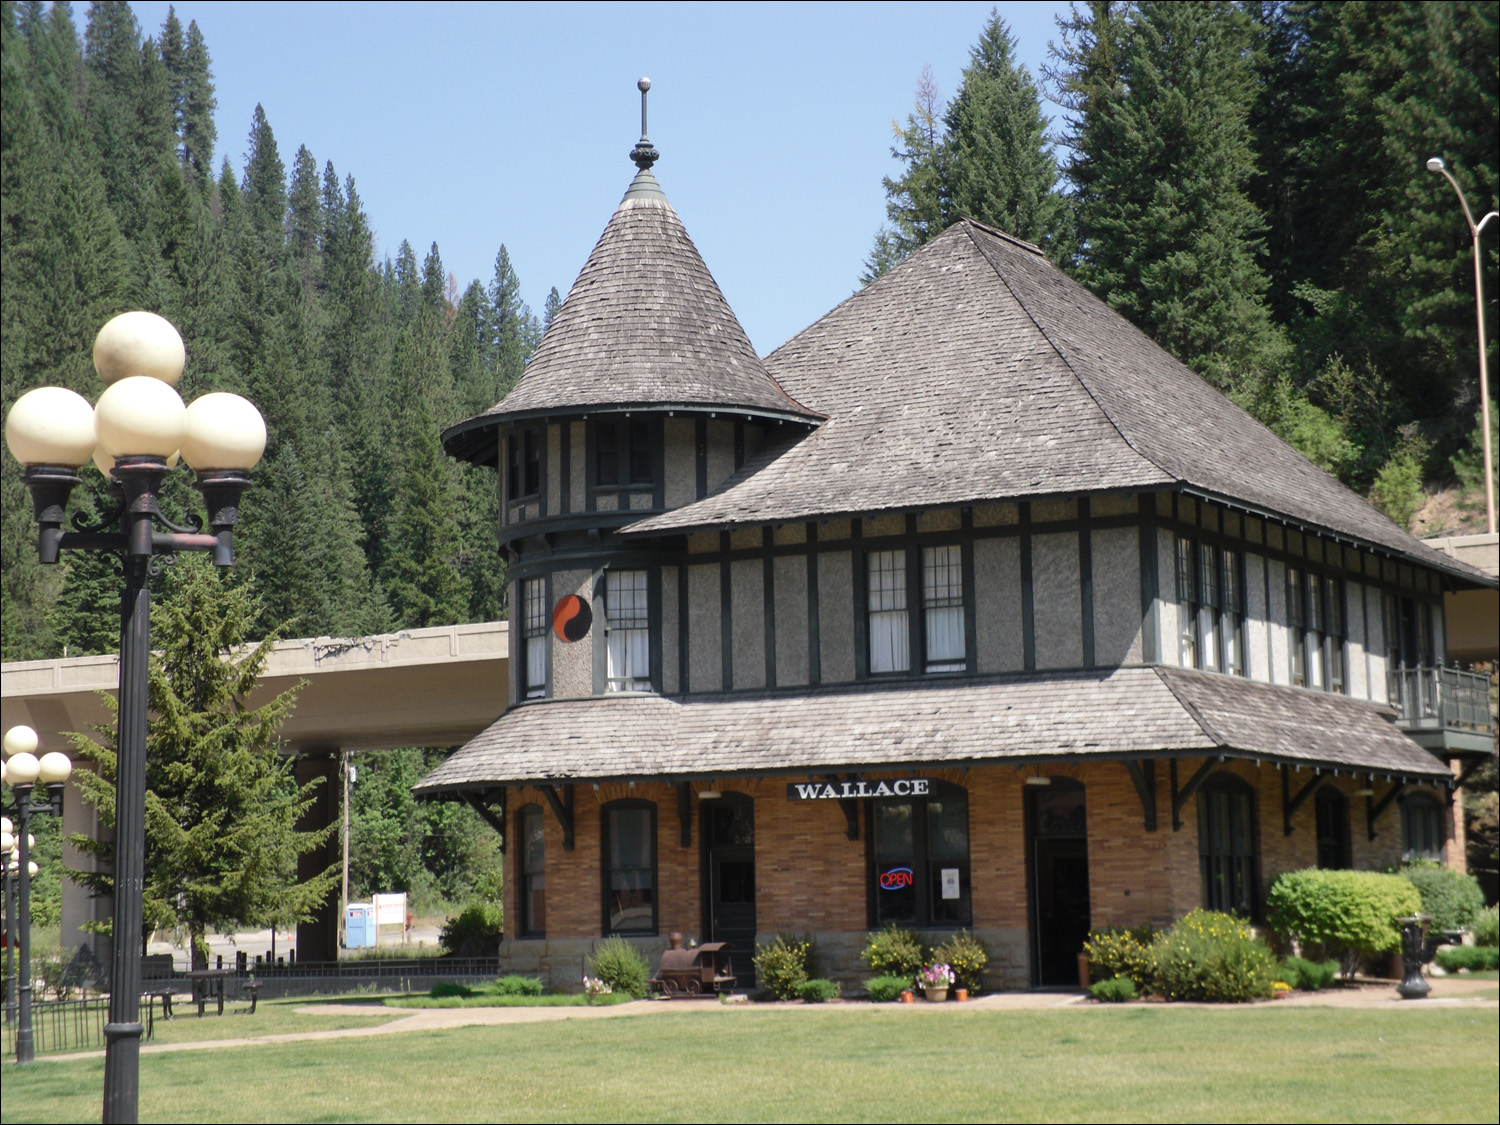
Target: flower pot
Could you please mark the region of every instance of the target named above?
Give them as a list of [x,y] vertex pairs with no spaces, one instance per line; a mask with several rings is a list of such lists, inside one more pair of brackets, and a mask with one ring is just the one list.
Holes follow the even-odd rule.
[[969,1001],[969,991],[965,988],[957,988],[955,991],[955,1000],[961,1003]]
[[946,986],[942,987],[936,987],[930,986],[924,988],[924,994],[927,1001],[934,1003],[940,1003],[946,1001],[949,989]]
[[914,994],[912,990],[904,990],[900,995],[900,1002],[909,1004],[914,1003]]

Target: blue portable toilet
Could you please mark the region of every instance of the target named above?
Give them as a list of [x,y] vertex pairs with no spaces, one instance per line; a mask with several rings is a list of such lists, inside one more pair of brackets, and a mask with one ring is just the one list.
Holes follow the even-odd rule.
[[376,943],[376,917],[375,908],[372,903],[351,903],[345,909],[345,948],[352,949],[374,947]]

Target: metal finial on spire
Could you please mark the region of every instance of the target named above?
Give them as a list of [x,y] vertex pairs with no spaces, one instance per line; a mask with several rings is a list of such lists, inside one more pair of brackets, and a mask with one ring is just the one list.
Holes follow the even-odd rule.
[[652,83],[648,77],[643,77],[636,83],[641,95],[641,137],[630,153],[630,158],[642,172],[648,171],[659,158],[659,153],[649,140],[647,128],[647,95]]

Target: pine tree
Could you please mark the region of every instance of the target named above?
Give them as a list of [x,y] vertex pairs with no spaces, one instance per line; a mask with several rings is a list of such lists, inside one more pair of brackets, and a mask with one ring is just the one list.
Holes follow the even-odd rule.
[[191,21],[187,30],[183,72],[179,86],[181,105],[180,132],[184,165],[190,183],[207,188],[212,182],[212,165],[217,132],[214,116],[217,106],[210,56],[204,39],[195,21]]
[[544,331],[550,327],[563,301],[556,287],[552,287],[549,292],[544,305],[543,324]]
[[520,296],[520,282],[510,260],[507,248],[503,243],[496,255],[494,276],[489,291],[494,320],[492,337],[495,359],[497,401],[505,396],[520,378],[530,350],[527,346],[526,335],[528,312]]
[[861,282],[868,284],[915,249],[945,229],[944,195],[947,178],[944,163],[947,157],[939,110],[939,92],[929,66],[924,68],[917,87],[913,112],[909,115],[904,129],[892,122],[892,129],[899,142],[891,148],[891,155],[905,166],[899,178],[884,177],[889,225],[878,233]]
[[[245,651],[255,607],[242,589],[221,579],[200,555],[179,564],[176,580],[154,611],[149,696],[153,718],[147,742],[146,854],[144,930],[181,927],[189,932],[194,968],[207,967],[207,930],[288,925],[308,919],[337,883],[338,869],[332,866],[306,882],[296,883],[297,858],[318,848],[332,829],[300,831],[297,820],[312,804],[316,782],[298,787],[290,760],[278,752],[278,731],[295,707],[296,688],[254,709],[246,705],[269,651],[265,643]],[[97,768],[75,774],[84,797],[106,826],[114,823],[114,776],[117,751],[112,724],[99,729],[100,741],[74,735],[74,744]],[[113,845],[77,835],[70,842],[83,853],[110,860]],[[81,872],[72,876],[101,893],[113,884],[109,873]]]
[[295,157],[288,199],[287,232],[293,259],[304,293],[310,293],[316,285],[320,269],[320,239],[324,222],[321,187],[314,159],[306,146],[301,145]]

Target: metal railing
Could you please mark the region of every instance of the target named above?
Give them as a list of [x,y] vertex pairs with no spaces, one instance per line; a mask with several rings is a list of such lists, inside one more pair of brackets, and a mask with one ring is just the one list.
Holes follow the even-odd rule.
[[[37,1054],[100,1049],[104,1047],[103,1027],[107,1018],[108,998],[93,998],[81,1000],[35,1001],[30,1006],[35,1049]],[[4,1026],[4,1058],[10,1059],[15,1057],[18,1022],[8,1011]]]
[[1490,706],[1490,681],[1487,675],[1454,667],[1432,666],[1407,667],[1403,665],[1389,673],[1390,700],[1398,711],[1397,723],[1406,728],[1451,730],[1488,734],[1494,730]]

